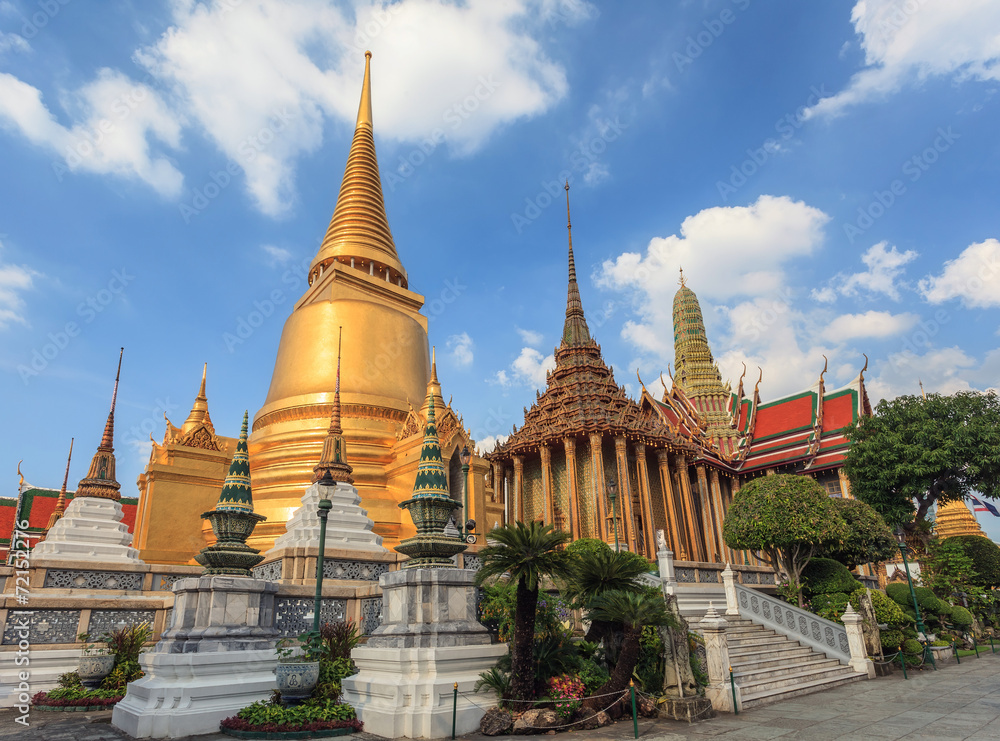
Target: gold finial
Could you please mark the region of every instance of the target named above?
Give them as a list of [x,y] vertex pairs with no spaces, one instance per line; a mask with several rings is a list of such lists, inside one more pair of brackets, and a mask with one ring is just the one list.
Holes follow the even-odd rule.
[[20,459],[17,465],[17,473],[19,477],[19,491],[23,487],[25,480],[23,475],[20,470],[20,466],[24,459]]
[[920,389],[922,397],[925,401],[927,398],[926,393],[923,386],[922,382],[918,377],[918,382]]
[[683,269],[681,266],[679,269],[680,276],[679,279],[679,284],[682,288],[686,285],[685,278],[683,273]]
[[863,376],[865,372],[866,372],[868,368],[869,360],[867,355],[863,353],[863,357],[865,358],[865,362],[864,366],[861,371],[860,374],[863,381]]
[[365,51],[365,57],[366,61],[363,82],[362,96],[360,102],[356,126],[360,127],[363,123],[373,127],[373,121],[371,99],[370,70],[370,61],[373,54],[369,51]]
[[438,378],[436,368],[436,346],[432,346],[432,352],[431,375],[431,382],[438,383]]
[[826,355],[821,355],[824,359],[824,367],[819,377],[819,382],[822,386],[824,380],[824,376],[828,369],[828,360]]

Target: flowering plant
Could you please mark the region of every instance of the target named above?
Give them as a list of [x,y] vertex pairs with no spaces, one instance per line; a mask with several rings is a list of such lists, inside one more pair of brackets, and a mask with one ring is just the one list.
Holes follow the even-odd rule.
[[581,706],[585,691],[584,683],[575,675],[562,674],[551,678],[548,683],[549,695],[554,701],[555,712],[562,718],[570,718]]

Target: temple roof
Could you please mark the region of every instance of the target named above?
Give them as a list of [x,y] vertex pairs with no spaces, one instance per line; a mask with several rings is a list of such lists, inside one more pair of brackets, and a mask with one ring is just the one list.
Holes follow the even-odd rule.
[[320,248],[310,267],[310,285],[321,268],[336,260],[365,270],[374,269],[381,275],[388,270],[387,279],[392,283],[407,287],[406,272],[398,256],[386,214],[373,133],[370,73],[371,52],[366,52],[365,72],[355,131],[334,213]]

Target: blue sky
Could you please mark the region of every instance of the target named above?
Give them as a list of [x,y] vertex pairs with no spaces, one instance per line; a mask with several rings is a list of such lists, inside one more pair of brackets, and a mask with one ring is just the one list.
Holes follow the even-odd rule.
[[736,379],[743,363],[764,368],[764,400],[811,386],[829,357],[828,388],[852,380],[868,356],[872,400],[907,393],[995,388],[1000,370],[1000,142],[997,138],[1000,73],[1000,5],[985,0],[798,3],[757,0],[601,3],[578,0],[403,0],[391,4],[302,0],[110,2],[4,0],[0,5],[0,391],[0,464],[11,478],[19,458],[30,482],[58,487],[70,436],[78,440],[70,481],[82,478],[106,416],[118,346],[126,346],[118,408],[118,478],[129,495],[148,455],[148,436],[163,437],[163,411],[177,424],[186,416],[207,360],[210,412],[221,434],[236,435],[243,409],[255,412],[264,400],[284,319],[305,287],[305,272],[332,214],[355,118],[366,47],[371,49],[376,140],[390,224],[412,288],[424,295],[444,389],[476,438],[487,441],[510,430],[541,386],[561,329],[565,302],[565,228],[560,181],[570,177],[577,262],[587,318],[620,382],[635,394],[637,368],[649,387],[673,359],[669,310],[680,265],[702,303],[710,340],[725,377]]

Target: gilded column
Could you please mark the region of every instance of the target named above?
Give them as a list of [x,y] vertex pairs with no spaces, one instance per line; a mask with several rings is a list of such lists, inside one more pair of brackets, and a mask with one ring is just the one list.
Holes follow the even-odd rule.
[[701,505],[702,521],[702,527],[705,540],[706,561],[718,562],[720,558],[713,515],[713,509],[704,462],[696,465],[699,500]]
[[710,490],[712,494],[715,515],[716,535],[719,546],[719,552],[720,560],[725,562],[732,563],[733,557],[731,550],[726,546],[723,534],[723,526],[726,508],[723,498],[720,479],[718,470],[714,467],[710,469]]
[[637,553],[637,543],[630,478],[628,474],[627,462],[627,452],[626,439],[620,436],[615,438],[616,459],[618,474],[618,492],[620,508],[624,523],[623,534],[627,549]]
[[668,531],[670,539],[670,545],[677,559],[688,560],[689,556],[687,547],[682,539],[683,525],[682,515],[677,506],[671,474],[669,467],[669,450],[662,449],[657,451],[657,456],[661,481],[661,490],[664,501],[664,510],[667,521]]
[[696,521],[696,510],[693,493],[691,488],[687,457],[684,453],[677,455],[676,460],[681,489],[681,501],[688,534],[689,553],[691,560],[697,561],[706,560],[704,553],[704,547],[699,528]]
[[492,465],[492,484],[493,496],[492,501],[495,502],[503,503],[505,499],[505,493],[503,487],[504,481],[503,464],[495,461]]
[[540,447],[542,484],[543,490],[543,523],[548,525],[554,523],[554,508],[552,484],[551,450],[546,444]]
[[602,437],[600,433],[590,433],[589,440],[591,450],[592,476],[596,506],[597,526],[594,531],[598,533],[598,538],[606,542],[608,534],[604,470],[602,452]]
[[523,490],[523,474],[524,458],[521,454],[513,456],[514,466],[514,521],[522,521],[524,513],[523,510],[524,505]]
[[512,522],[516,520],[514,509],[515,505],[513,474],[513,469],[504,465],[503,470],[505,486],[504,492],[505,504],[505,525],[508,521]]
[[566,463],[566,470],[570,526],[571,535],[574,540],[580,538],[582,534],[579,517],[577,471],[576,464],[576,440],[572,438],[565,438],[564,443]]
[[654,532],[654,526],[651,508],[651,495],[649,485],[645,445],[641,443],[635,443],[637,466],[637,475],[640,501],[643,524],[643,533],[646,555],[650,560],[656,561],[656,544]]
[[837,469],[837,471],[840,483],[842,494],[844,498],[854,498],[851,491],[850,481],[845,472],[843,467]]

